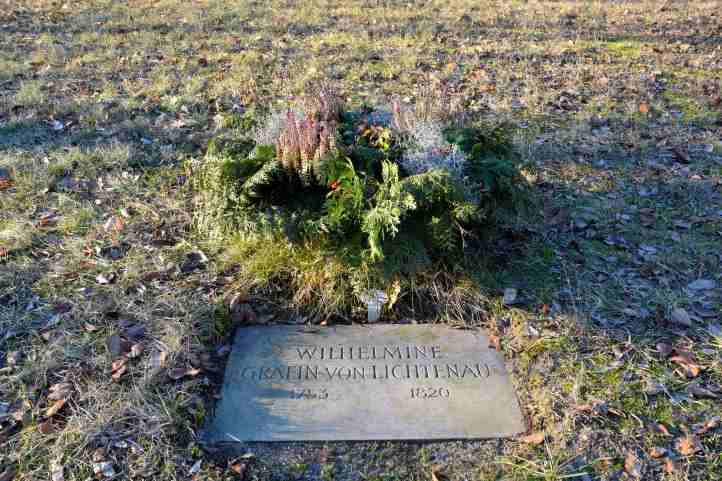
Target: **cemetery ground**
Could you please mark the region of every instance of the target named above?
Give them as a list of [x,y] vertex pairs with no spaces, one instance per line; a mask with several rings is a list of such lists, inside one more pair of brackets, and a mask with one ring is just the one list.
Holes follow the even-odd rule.
[[[371,1],[362,2],[95,1],[0,1],[0,447],[0,479],[104,479],[391,480],[722,479],[722,432],[720,421],[722,330],[722,142],[722,20],[716,1],[619,2]],[[408,98],[429,75],[444,78],[471,100],[471,111],[481,117],[512,122],[518,150],[529,163],[530,206],[504,226],[473,276],[479,287],[456,285],[443,274],[429,281],[440,309],[429,321],[485,328],[505,358],[530,429],[518,439],[408,443],[382,442],[257,445],[231,459],[203,449],[201,435],[218,393],[233,327],[242,322],[274,323],[289,319],[318,324],[282,304],[283,292],[259,293],[229,324],[223,301],[241,266],[193,231],[191,160],[202,158],[210,138],[237,122],[244,110],[298,94],[306,82],[327,78],[351,101],[381,104],[393,93]]]

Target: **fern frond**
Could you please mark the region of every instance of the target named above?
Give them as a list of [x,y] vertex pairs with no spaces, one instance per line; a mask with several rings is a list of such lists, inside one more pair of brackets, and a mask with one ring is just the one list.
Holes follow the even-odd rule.
[[362,231],[368,235],[368,239],[371,261],[377,261],[383,259],[382,242],[386,236],[393,238],[398,232],[403,217],[406,212],[416,209],[416,203],[413,196],[404,190],[399,178],[398,166],[392,162],[384,161],[382,165],[382,182],[378,184],[378,189],[372,200],[372,207],[366,212],[362,224]]
[[256,199],[261,197],[263,188],[268,186],[282,176],[284,171],[282,163],[277,160],[273,160],[266,163],[257,171],[245,180],[240,189],[241,193],[251,199]]

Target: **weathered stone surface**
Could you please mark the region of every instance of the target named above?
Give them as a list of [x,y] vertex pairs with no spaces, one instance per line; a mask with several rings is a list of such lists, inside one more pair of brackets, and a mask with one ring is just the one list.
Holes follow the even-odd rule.
[[525,428],[517,400],[509,382],[501,356],[489,347],[487,338],[482,333],[428,325],[382,325],[378,326],[345,326],[312,329],[291,326],[240,328],[226,369],[225,382],[210,434],[210,440],[217,442],[244,441],[279,441],[457,439],[504,437],[523,432]]

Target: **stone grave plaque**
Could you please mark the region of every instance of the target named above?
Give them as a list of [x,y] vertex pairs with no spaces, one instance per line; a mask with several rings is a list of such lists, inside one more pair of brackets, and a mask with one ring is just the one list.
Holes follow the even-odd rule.
[[479,332],[432,325],[378,325],[307,328],[294,326],[252,327],[239,329],[227,365],[222,393],[209,434],[211,442],[460,439],[506,437],[525,431],[525,424],[500,355],[488,346],[488,338]]

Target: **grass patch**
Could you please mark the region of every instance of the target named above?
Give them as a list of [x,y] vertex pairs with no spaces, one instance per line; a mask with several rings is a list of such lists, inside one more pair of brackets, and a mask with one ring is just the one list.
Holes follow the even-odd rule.
[[663,97],[671,109],[678,111],[681,115],[680,120],[687,123],[702,125],[713,125],[722,118],[720,112],[714,110],[704,103],[701,103],[692,96],[676,90],[668,90],[664,92]]
[[[718,2],[624,2],[411,2],[208,2],[91,0],[70,5],[38,0],[0,9],[0,427],[0,478],[55,479],[60,465],[65,481],[88,480],[98,459],[111,463],[115,479],[237,478],[225,460],[201,449],[201,431],[219,391],[225,348],[242,320],[223,301],[235,298],[255,313],[257,322],[348,323],[366,316],[357,292],[378,287],[394,302],[384,321],[443,321],[458,327],[481,326],[496,336],[532,430],[546,433],[545,443],[536,447],[513,439],[466,442],[382,443],[249,446],[248,481],[304,480],[427,480],[433,472],[451,479],[610,479],[623,477],[627,452],[637,453],[643,480],[705,481],[720,478],[721,428],[699,431],[715,415],[716,401],[693,395],[695,386],[718,393],[721,381],[719,336],[720,282],[718,270],[720,153],[716,97],[719,91]],[[357,225],[335,232],[281,231],[276,224],[253,235],[236,225],[214,243],[198,232],[197,184],[210,138],[251,138],[266,110],[283,111],[320,79],[327,79],[352,110],[388,107],[398,94],[404,105],[416,105],[430,85],[445,87],[474,123],[513,126],[513,146],[533,173],[533,189],[524,211],[491,223],[451,257],[402,229],[380,241],[389,270],[368,261],[369,241]],[[118,380],[112,380],[111,335],[127,336],[130,324],[143,327],[142,350]],[[51,385],[69,383],[68,403],[53,418],[53,431],[44,434]],[[298,191],[312,204],[311,221],[326,215],[327,185],[304,188],[298,178]],[[659,342],[689,354],[702,368],[695,379],[658,350]],[[696,431],[701,450],[685,456],[674,447],[681,437]],[[267,199],[254,204],[254,213],[300,211]],[[672,308],[684,308],[694,320],[691,329],[669,322]],[[365,212],[382,173],[378,170],[363,193]],[[717,282],[712,290],[691,290],[686,287],[699,278]],[[665,447],[673,465],[649,455],[652,447]],[[169,371],[199,368],[199,375],[173,379]],[[507,306],[501,299],[506,288],[517,289],[517,302]],[[649,395],[647,383],[661,383],[666,391]],[[689,153],[689,164],[681,163],[675,148]],[[229,155],[236,168],[248,155]],[[666,425],[668,436],[654,430],[657,423]]]
[[639,42],[618,40],[607,42],[603,45],[609,53],[621,59],[638,61],[642,55],[644,45]]

